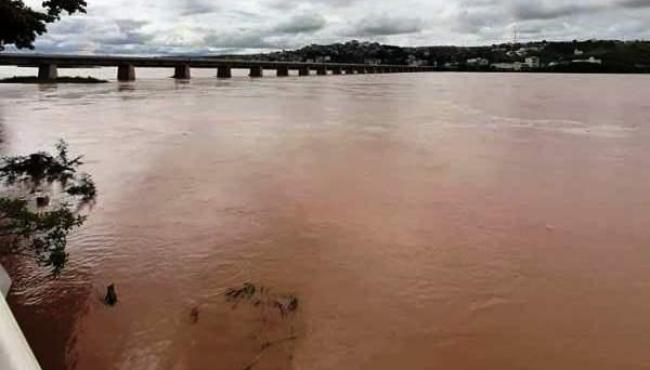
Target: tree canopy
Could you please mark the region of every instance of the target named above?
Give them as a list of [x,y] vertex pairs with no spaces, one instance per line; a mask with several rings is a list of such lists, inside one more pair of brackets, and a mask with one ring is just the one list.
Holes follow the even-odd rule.
[[37,36],[41,35],[47,31],[47,24],[59,20],[63,13],[71,14],[78,13],[85,13],[87,4],[85,0],[47,0],[42,3],[43,11],[38,11],[26,6],[22,0],[0,0],[0,43],[0,51],[4,50],[4,45],[14,44],[18,49],[25,48],[34,49],[33,44]]

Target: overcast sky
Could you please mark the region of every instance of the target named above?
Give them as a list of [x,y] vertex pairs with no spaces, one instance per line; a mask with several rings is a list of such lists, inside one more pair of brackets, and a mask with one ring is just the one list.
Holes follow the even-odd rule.
[[[598,38],[650,39],[650,0],[361,0],[88,0],[88,14],[64,18],[58,23],[50,26],[50,32],[37,41],[37,51],[54,52],[161,54],[166,53],[232,53],[295,48],[314,43],[342,42],[355,39],[409,46],[438,45],[442,44],[475,45],[511,41],[514,27],[519,30],[520,40],[564,40]],[[26,3],[37,8],[41,0],[27,0]]]

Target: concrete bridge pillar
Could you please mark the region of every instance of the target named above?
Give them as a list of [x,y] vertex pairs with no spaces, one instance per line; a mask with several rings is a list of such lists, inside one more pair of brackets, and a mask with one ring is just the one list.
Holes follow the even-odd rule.
[[263,77],[263,68],[260,66],[253,66],[255,67],[250,67],[249,77],[254,78],[258,78]]
[[126,82],[135,80],[135,69],[133,65],[129,65],[125,64],[126,65],[119,65],[118,68],[118,81]]
[[341,67],[333,67],[332,70],[333,75],[341,75],[342,73],[342,71]]
[[285,77],[289,76],[289,70],[287,66],[278,66],[276,70],[277,77]]
[[299,76],[308,76],[310,75],[310,71],[309,67],[299,67],[298,74],[299,72]]
[[343,70],[345,70],[345,74],[347,75],[351,75],[355,74],[355,69],[351,67],[347,67]]
[[217,68],[217,78],[231,78],[232,76],[231,68],[226,66],[222,66]]
[[58,76],[57,67],[56,65],[52,64],[47,64],[39,66],[38,79],[41,80],[56,80]]
[[368,66],[370,67],[366,67],[366,72],[369,74],[374,74],[378,71],[376,71],[376,67],[372,66]]
[[186,80],[191,78],[190,70],[190,66],[188,65],[182,65],[180,66],[176,66],[175,68],[175,72],[173,78],[178,79],[182,79]]
[[317,74],[318,75],[327,75],[327,71],[326,67],[318,67],[316,68]]

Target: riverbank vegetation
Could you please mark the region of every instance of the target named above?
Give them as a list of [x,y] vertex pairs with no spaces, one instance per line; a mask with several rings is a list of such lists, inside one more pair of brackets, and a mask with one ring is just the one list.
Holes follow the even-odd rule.
[[74,77],[59,77],[53,80],[44,81],[35,76],[15,76],[10,78],[0,79],[0,83],[15,84],[31,84],[54,83],[59,83],[82,84],[93,84],[106,83],[109,81],[87,76],[89,77],[82,77],[78,76]]
[[0,164],[0,177],[3,187],[0,193],[0,254],[24,254],[35,256],[40,263],[51,268],[54,273],[60,272],[67,260],[66,246],[69,233],[78,228],[86,221],[87,216],[80,213],[84,206],[93,202],[97,194],[95,185],[90,175],[77,171],[82,164],[82,156],[70,158],[67,144],[61,140],[56,146],[56,154],[40,152],[24,156],[3,157]]

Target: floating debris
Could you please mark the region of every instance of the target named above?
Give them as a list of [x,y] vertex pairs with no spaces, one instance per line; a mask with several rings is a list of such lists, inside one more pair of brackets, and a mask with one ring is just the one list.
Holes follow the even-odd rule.
[[107,292],[104,301],[105,304],[110,306],[114,306],[118,301],[115,285],[114,284],[110,284],[107,288]]
[[199,318],[199,311],[198,306],[194,306],[196,307],[193,307],[190,313],[190,316],[193,324],[195,324],[198,322]]

